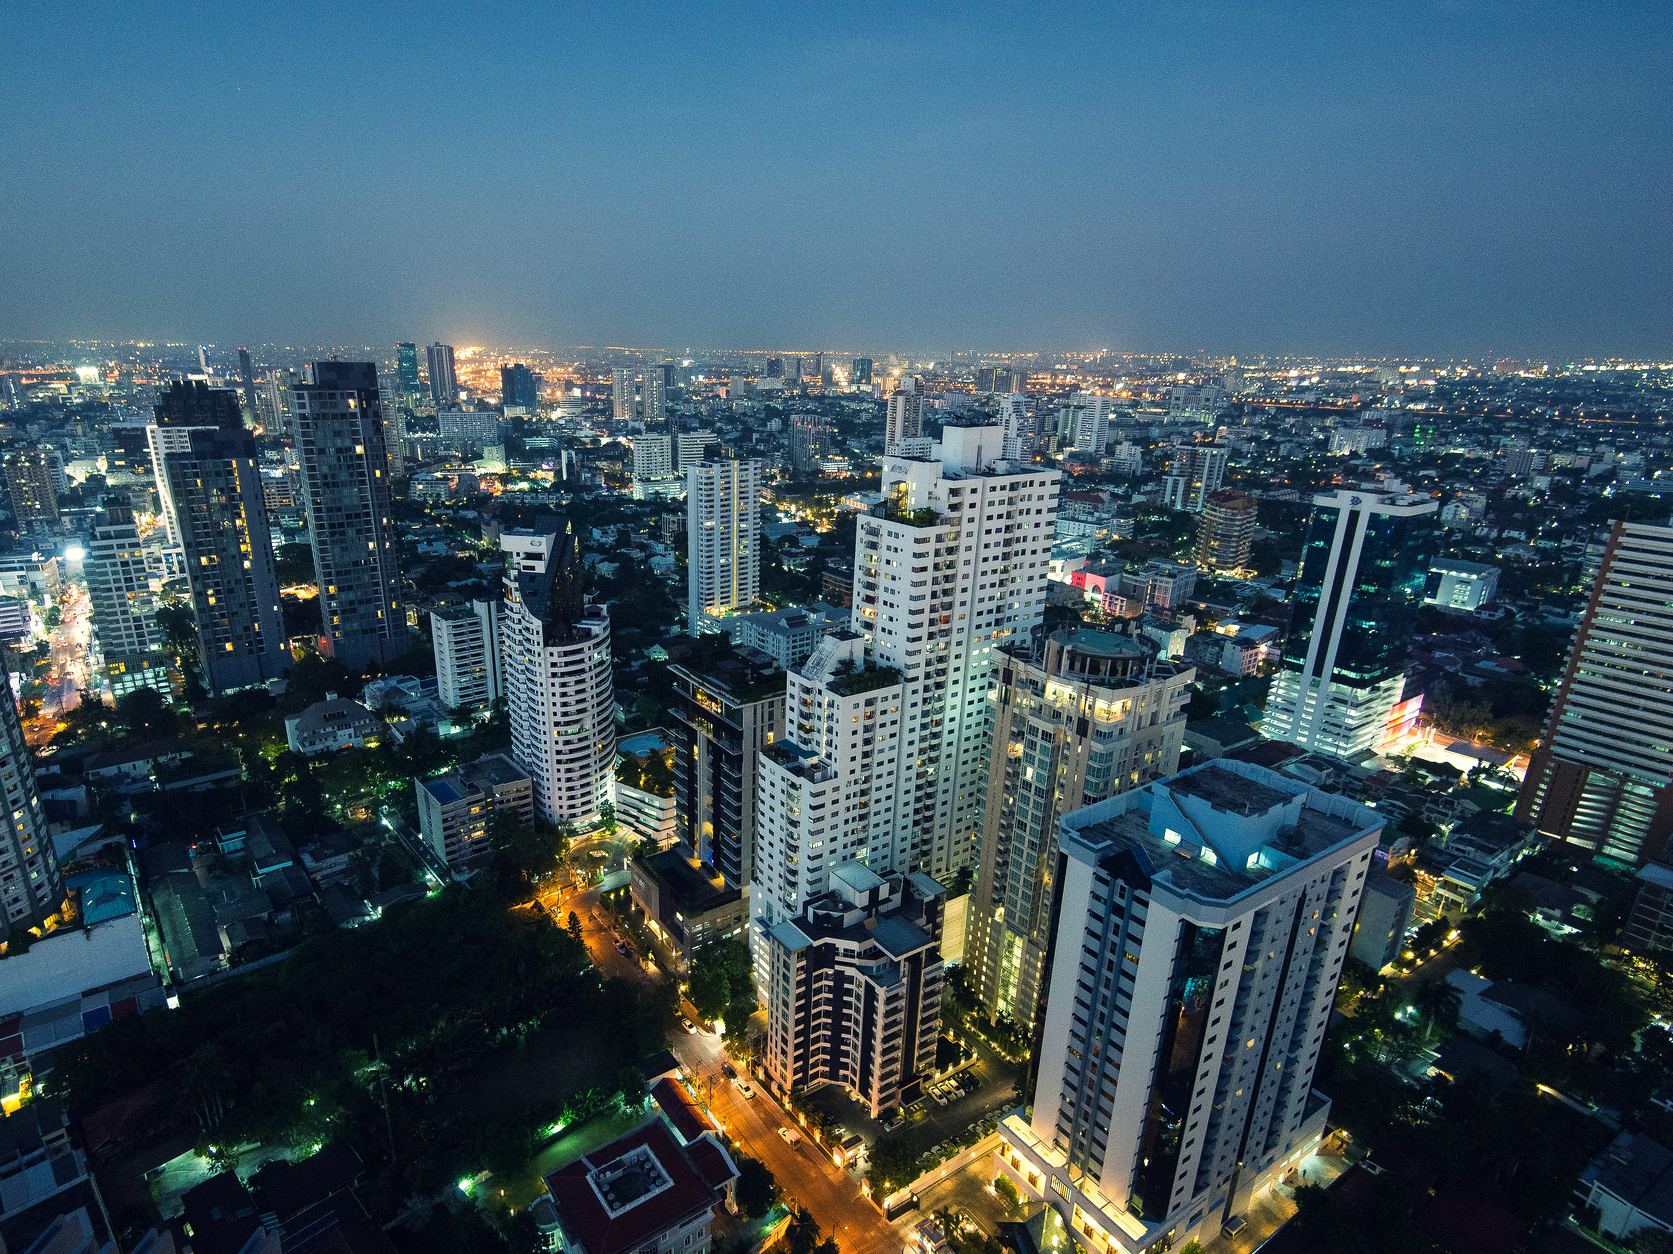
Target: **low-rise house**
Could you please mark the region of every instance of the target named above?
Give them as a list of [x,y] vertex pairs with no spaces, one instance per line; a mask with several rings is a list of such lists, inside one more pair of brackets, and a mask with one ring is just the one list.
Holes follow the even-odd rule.
[[1597,1212],[1598,1232],[1623,1243],[1641,1231],[1673,1232],[1673,1151],[1644,1135],[1624,1130],[1582,1173],[1575,1193]]
[[383,721],[360,703],[328,693],[327,699],[309,706],[300,713],[286,717],[287,742],[292,750],[306,756],[377,743],[384,729]]

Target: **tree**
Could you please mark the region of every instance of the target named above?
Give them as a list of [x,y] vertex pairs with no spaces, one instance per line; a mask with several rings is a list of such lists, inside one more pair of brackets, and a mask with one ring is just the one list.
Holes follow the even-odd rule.
[[582,925],[577,913],[572,910],[569,914],[567,924],[569,933],[578,944],[584,943]]
[[637,1066],[625,1065],[617,1070],[616,1081],[619,1099],[625,1109],[632,1110],[642,1106],[647,1092],[642,1073]]
[[1420,1013],[1424,1023],[1424,1040],[1426,1044],[1432,1039],[1438,1030],[1449,1034],[1456,1030],[1463,997],[1458,988],[1445,979],[1426,981],[1418,987],[1413,996],[1413,1003]]
[[606,801],[599,805],[599,814],[602,828],[606,837],[613,837],[617,830],[617,819],[616,810],[612,802]]
[[767,1167],[758,1160],[740,1155],[738,1164],[739,1176],[735,1189],[737,1202],[748,1218],[755,1220],[763,1218],[778,1200],[779,1190],[773,1175]]
[[118,699],[115,704],[115,721],[124,736],[136,740],[164,739],[176,735],[179,729],[179,718],[155,689],[146,687],[127,694]]

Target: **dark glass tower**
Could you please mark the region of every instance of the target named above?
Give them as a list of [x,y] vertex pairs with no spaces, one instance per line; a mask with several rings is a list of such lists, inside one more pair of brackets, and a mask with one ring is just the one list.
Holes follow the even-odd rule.
[[398,543],[392,526],[390,482],[376,366],[368,362],[316,362],[313,382],[293,388],[296,433],[322,617],[322,651],[355,671],[371,663],[380,666],[408,652],[408,635],[401,595]]
[[458,386],[453,346],[436,343],[426,348],[432,402],[439,408],[454,406],[458,399]]
[[502,391],[502,404],[507,407],[521,407],[532,410],[538,406],[540,377],[521,362],[501,369]]
[[423,389],[420,381],[416,345],[410,342],[401,342],[396,345],[397,355],[397,376],[400,389],[405,397],[420,395]]

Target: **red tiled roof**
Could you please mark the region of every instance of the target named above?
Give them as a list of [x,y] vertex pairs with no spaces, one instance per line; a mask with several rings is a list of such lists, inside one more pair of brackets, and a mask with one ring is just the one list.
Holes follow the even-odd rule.
[[689,1144],[713,1128],[713,1124],[693,1103],[684,1089],[669,1079],[664,1078],[652,1086],[651,1094],[684,1143]]
[[697,1171],[714,1190],[721,1192],[727,1183],[738,1178],[739,1172],[726,1150],[712,1134],[707,1134],[687,1147],[687,1154]]
[[[545,1178],[565,1228],[589,1254],[620,1254],[638,1248],[695,1214],[712,1208],[720,1198],[696,1167],[665,1124],[657,1119]],[[641,1146],[648,1147],[669,1180],[670,1185],[611,1216],[588,1179],[591,1173]]]

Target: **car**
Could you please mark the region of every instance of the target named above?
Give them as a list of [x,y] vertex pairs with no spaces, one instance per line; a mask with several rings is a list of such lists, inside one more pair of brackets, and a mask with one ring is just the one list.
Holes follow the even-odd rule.
[[736,1070],[731,1063],[722,1061],[721,1066],[722,1073],[729,1079],[736,1080],[738,1075]]
[[622,956],[628,956],[629,952],[628,947],[624,944],[618,941],[615,947]]
[[694,1024],[689,1018],[682,1016],[681,1023],[685,1031],[689,1034],[695,1034],[697,1030]]
[[737,1083],[738,1092],[746,1099],[753,1099],[755,1095],[755,1091],[749,1083],[740,1079]]
[[795,1145],[801,1138],[799,1133],[788,1127],[780,1127],[777,1130],[779,1136],[789,1144]]

